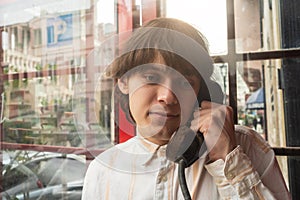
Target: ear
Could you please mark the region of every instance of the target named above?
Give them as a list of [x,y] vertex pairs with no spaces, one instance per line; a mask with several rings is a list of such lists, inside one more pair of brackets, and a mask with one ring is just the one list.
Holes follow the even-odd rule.
[[120,78],[122,79],[118,79],[118,86],[120,90],[123,94],[129,94],[128,81],[128,79],[126,78]]

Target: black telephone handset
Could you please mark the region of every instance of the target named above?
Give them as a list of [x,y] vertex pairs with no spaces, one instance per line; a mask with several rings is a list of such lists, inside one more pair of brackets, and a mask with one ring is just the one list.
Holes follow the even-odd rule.
[[205,152],[206,148],[206,146],[204,142],[203,134],[199,132],[195,132],[191,129],[186,126],[182,126],[176,131],[170,140],[167,146],[166,151],[166,155],[168,159],[174,162],[179,163],[180,159],[184,161],[185,167],[189,167],[191,165]]
[[204,140],[203,134],[199,132],[195,132],[191,129],[186,126],[181,126],[171,138],[167,146],[166,151],[166,157],[170,160],[179,164],[178,167],[178,174],[181,190],[185,200],[192,200],[186,183],[185,176],[185,168],[193,164],[206,150],[206,146]]

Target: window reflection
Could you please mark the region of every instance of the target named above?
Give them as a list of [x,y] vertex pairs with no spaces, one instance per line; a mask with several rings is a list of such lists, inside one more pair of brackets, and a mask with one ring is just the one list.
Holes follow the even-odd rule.
[[[248,53],[253,51],[262,53],[272,50],[299,48],[299,15],[297,2],[273,0],[269,1],[256,1],[238,0],[234,1],[234,38],[227,39],[227,31],[233,27],[227,20],[226,4],[231,1],[210,0],[189,0],[181,2],[170,0],[153,1],[109,0],[73,0],[71,4],[68,0],[40,1],[4,1],[0,3],[0,24],[2,49],[0,53],[1,63],[1,85],[2,109],[1,117],[3,138],[4,142],[34,145],[48,145],[64,147],[76,147],[107,148],[114,142],[119,142],[115,136],[116,131],[113,122],[116,113],[122,117],[122,113],[117,113],[112,97],[113,81],[100,78],[104,69],[117,55],[118,44],[126,40],[128,35],[122,34],[112,39],[115,33],[129,33],[149,19],[162,16],[179,18],[193,24],[207,36],[212,56],[216,55],[226,59],[216,63],[214,77],[220,84],[226,96],[225,103],[229,104],[229,96],[237,90],[237,99],[236,99],[238,123],[249,126],[259,132],[273,146],[298,146],[299,97],[299,59],[271,59],[265,55],[265,60],[253,61],[246,61]],[[282,158],[281,166],[287,174],[286,161]],[[20,178],[27,177],[17,172]],[[233,75],[236,75],[236,80],[232,80]]]

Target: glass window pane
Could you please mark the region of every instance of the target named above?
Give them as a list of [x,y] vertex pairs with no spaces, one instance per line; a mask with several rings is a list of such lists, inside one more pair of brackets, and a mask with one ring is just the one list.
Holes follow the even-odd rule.
[[[184,1],[164,0],[72,0],[72,4],[67,0],[28,0],[26,1],[0,1],[0,17],[1,43],[0,56],[1,62],[0,75],[1,81],[0,85],[2,107],[0,119],[3,126],[1,131],[4,146],[12,148],[47,147],[58,151],[64,149],[71,150],[108,148],[115,142],[123,141],[114,137],[123,130],[117,130],[119,121],[114,124],[115,119],[125,122],[125,116],[121,111],[117,110],[112,96],[113,80],[104,79],[102,75],[105,68],[116,57],[119,43],[124,42],[133,29],[138,27],[148,20],[160,16],[172,17],[181,19],[195,26],[207,37],[211,54],[223,60],[215,64],[214,78],[220,85],[226,96],[224,103],[228,104],[236,83],[237,93],[236,103],[238,112],[238,122],[256,130],[273,146],[299,146],[299,99],[300,95],[299,84],[299,58],[271,59],[273,55],[268,53],[268,60],[242,61],[249,55],[239,53],[258,52],[271,51],[293,49],[300,49],[300,19],[300,1],[266,0],[262,1],[246,0],[224,1],[218,0],[188,0]],[[81,167],[87,163],[79,161],[78,155],[69,162],[63,162],[73,154],[56,155],[59,159],[28,164],[15,163],[19,167],[11,166],[3,159],[3,174],[13,170],[4,183],[6,189],[11,185],[22,184],[27,191],[41,190],[45,179],[52,179],[43,167],[58,163],[55,169],[59,171],[64,164],[74,170],[79,169],[78,174],[80,181],[85,169]],[[227,39],[227,30],[231,31],[232,25],[227,20],[227,4],[233,3],[234,11],[235,38]],[[70,199],[80,198],[82,182],[73,184],[68,194],[75,194]],[[62,178],[74,182],[63,169],[52,182],[56,184]],[[287,171],[286,158],[278,159],[287,181]],[[44,199],[61,198],[60,194],[49,194]],[[24,159],[26,153],[22,152],[18,157]],[[13,198],[18,193],[11,193]],[[278,56],[286,56],[285,52]],[[40,153],[46,153],[43,148]],[[13,151],[14,157],[18,151]],[[236,80],[229,79],[235,76]]]
[[2,170],[3,190],[4,192],[0,194],[7,199],[20,199],[25,197],[29,199],[61,199],[65,198],[70,199],[80,199],[86,167],[85,157],[71,154],[67,155],[56,153],[52,153],[33,151],[21,151],[17,150],[13,151],[9,151],[3,150],[3,165]]
[[261,51],[294,48],[300,48],[299,35],[299,20],[300,13],[299,9],[300,5],[300,1],[282,1],[278,0],[268,1],[255,1],[238,0],[234,1],[235,17],[235,22],[236,48],[237,52]]
[[[282,147],[286,146],[285,140],[287,133],[286,134],[285,124],[284,103],[283,91],[280,82],[280,78],[278,70],[282,68],[282,60],[253,61],[241,62],[237,63],[237,82],[238,124],[244,125],[249,127],[261,134],[261,136],[267,140],[271,146],[278,147]],[[279,162],[283,172],[286,182],[288,179],[287,163],[285,157],[278,157]]]
[[214,0],[207,1],[205,0],[200,0],[196,1],[192,0],[180,1],[166,0],[166,16],[181,19],[195,26],[206,36],[208,41],[211,54],[227,54],[227,30],[226,23],[227,25],[226,8],[226,1]]

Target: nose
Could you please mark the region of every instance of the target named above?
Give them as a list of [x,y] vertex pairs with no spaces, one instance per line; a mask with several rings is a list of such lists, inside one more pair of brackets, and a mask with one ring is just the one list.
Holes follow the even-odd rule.
[[168,88],[164,86],[160,86],[158,89],[157,94],[157,98],[158,102],[163,103],[167,105],[174,105],[178,103],[177,97],[176,96],[172,90],[173,89]]

